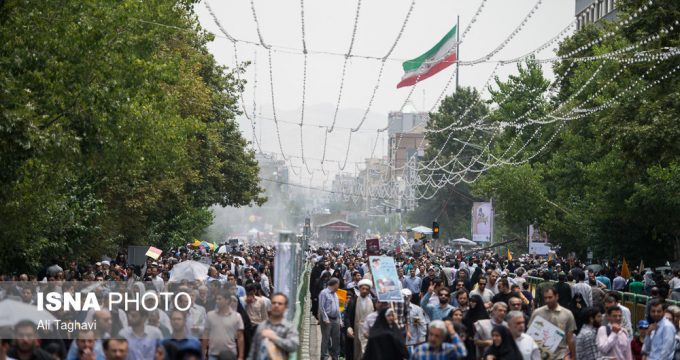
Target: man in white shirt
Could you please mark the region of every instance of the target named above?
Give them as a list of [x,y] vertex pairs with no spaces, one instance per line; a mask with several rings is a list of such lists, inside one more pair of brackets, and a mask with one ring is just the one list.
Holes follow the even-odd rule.
[[523,360],[541,360],[540,350],[532,337],[524,333],[525,329],[525,318],[523,312],[514,310],[516,311],[510,311],[506,318],[508,323],[508,328],[512,334],[519,349],[522,355]]
[[191,323],[188,323],[192,335],[198,338],[204,333],[207,314],[205,307],[197,304],[196,301],[199,295],[199,290],[192,290],[190,294],[191,298],[191,306],[189,310],[189,315],[191,319]]
[[484,277],[480,277],[478,281],[477,288],[470,292],[470,296],[477,295],[481,296],[487,308],[491,306],[491,300],[494,295],[492,291],[486,288],[488,280]]
[[160,270],[158,264],[154,262],[153,264],[152,262],[151,273],[151,281],[153,284],[155,288],[159,293],[163,291],[164,287],[164,281],[159,275],[158,277]]
[[497,271],[493,270],[489,275],[489,281],[487,287],[492,292],[494,296],[495,295],[499,292],[498,288],[498,284],[497,280],[499,279],[500,275]]

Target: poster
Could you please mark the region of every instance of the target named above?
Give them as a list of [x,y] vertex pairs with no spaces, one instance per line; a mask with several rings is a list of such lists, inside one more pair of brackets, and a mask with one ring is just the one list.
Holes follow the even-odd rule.
[[375,238],[373,239],[366,239],[366,246],[367,254],[370,256],[376,255],[374,256],[380,255],[380,246],[379,239]]
[[541,350],[542,353],[546,353],[554,354],[560,344],[565,339],[566,333],[554,325],[541,316],[536,316],[526,332],[530,336],[534,339]]
[[379,301],[384,302],[392,301],[393,302],[403,302],[403,298],[401,294],[401,283],[398,276],[394,260],[394,258],[385,256],[370,256],[369,259],[370,268],[374,283],[377,296]]
[[338,296],[340,312],[344,312],[346,306],[347,300],[347,290],[339,289],[336,292],[337,298]]
[[545,256],[550,254],[551,248],[550,244],[548,242],[548,238],[547,233],[543,232],[537,227],[533,225],[529,225],[528,232],[528,237],[529,245],[528,243],[529,253],[531,254]]
[[162,250],[159,249],[155,247],[151,246],[148,250],[145,255],[148,257],[150,257],[155,260],[158,260],[162,253]]
[[[274,269],[290,269],[293,259],[295,249],[293,248],[293,244],[286,242],[282,242],[277,244],[274,262]],[[292,293],[291,281],[292,277],[292,271],[274,271],[274,290],[278,292],[282,292],[288,296]],[[289,302],[289,307],[293,302]]]
[[472,240],[476,242],[487,242],[491,241],[493,229],[493,210],[491,202],[474,202],[472,209]]

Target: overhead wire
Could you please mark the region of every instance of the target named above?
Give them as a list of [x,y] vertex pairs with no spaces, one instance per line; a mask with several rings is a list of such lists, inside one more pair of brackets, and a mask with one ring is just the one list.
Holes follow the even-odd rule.
[[303,49],[304,58],[303,61],[303,77],[302,86],[301,109],[299,128],[300,128],[300,147],[302,162],[306,169],[308,174],[311,175],[308,164],[307,164],[304,153],[304,134],[303,127],[304,123],[305,107],[306,96],[307,78],[307,70],[308,56],[306,44],[305,24],[304,5],[304,0],[300,0],[301,24],[301,38]]
[[[258,27],[258,36],[260,41],[259,45],[264,47],[269,46],[268,53],[268,58],[270,62],[270,84],[272,91],[272,100],[274,104],[273,82],[272,73],[273,72],[271,64],[271,55],[272,47],[263,40],[262,34],[259,28],[259,24],[255,12],[254,2],[251,0],[251,7],[253,11],[254,19]],[[566,33],[567,29],[573,27],[573,24],[571,24],[557,35],[547,42],[541,47],[538,49],[542,50],[546,48],[555,41],[559,38],[561,33]],[[549,62],[555,62],[560,61],[571,58],[576,60],[577,58],[573,58],[574,52],[558,57],[551,58]],[[377,129],[377,134],[375,143],[372,151],[372,155],[374,155],[376,146],[380,136],[380,133],[386,130],[387,128],[382,129]],[[508,61],[501,60],[497,62],[502,62],[501,65],[509,62],[518,62],[524,60],[527,56],[525,56],[512,59]],[[278,122],[275,120],[275,122],[277,125],[277,133],[279,140],[279,147],[281,151],[282,155],[285,159],[285,155],[283,151],[283,148],[280,141],[280,133],[278,133]],[[579,61],[594,61],[598,58],[591,57],[578,58],[578,62]],[[625,62],[636,61],[644,61],[639,59],[634,60],[628,59],[620,59]],[[407,96],[407,100],[404,103],[400,109],[402,111],[406,103],[411,96]],[[274,119],[278,119],[277,118],[275,109],[275,105],[273,104]],[[361,127],[361,125],[357,126],[357,127],[350,129],[350,140],[352,131],[351,130],[357,129]],[[343,164],[347,163],[348,154],[348,150],[345,157]],[[385,61],[394,60],[386,57],[380,59]],[[534,12],[537,6],[541,2],[540,0],[532,9]],[[601,41],[593,41],[589,47]],[[303,123],[304,116],[305,115],[301,114],[301,123]],[[499,159],[505,161],[514,159],[511,157],[507,159]],[[327,133],[324,143],[325,143],[324,148],[327,144]],[[501,43],[499,47],[507,45],[507,43]],[[516,31],[514,31],[511,37],[516,35]],[[551,120],[562,120],[564,119],[559,119],[551,118]],[[541,61],[545,62],[547,61],[539,59],[536,61]],[[412,87],[410,94],[412,94],[414,89]],[[303,49],[305,48],[304,39],[303,41]],[[437,100],[438,103],[442,96],[440,96]],[[469,30],[467,28],[464,34],[466,34]],[[520,25],[520,26],[524,26],[524,21]],[[303,147],[302,142],[301,144],[301,150]],[[326,132],[329,132],[329,129],[326,129]],[[637,12],[630,16],[632,16],[638,13]],[[302,134],[302,125],[301,128],[301,136]],[[649,1],[650,5],[651,5],[652,1]],[[324,154],[323,158],[325,158],[325,150]],[[484,2],[483,0],[482,5],[483,7]],[[442,93],[446,92],[446,86],[444,92]],[[303,22],[303,28],[304,26],[304,20]],[[236,43],[233,40],[232,43]],[[346,60],[349,57],[345,57]],[[304,150],[302,150],[302,151],[304,155]],[[448,84],[450,83],[450,78]],[[362,121],[360,124],[364,123]],[[498,49],[498,47],[495,49],[494,50]],[[463,62],[460,63],[463,65]],[[242,97],[241,95],[241,99],[243,99]],[[491,61],[484,61],[489,62]],[[254,133],[255,136],[255,130]],[[303,92],[304,94],[304,89]],[[247,111],[246,114],[247,116]]]

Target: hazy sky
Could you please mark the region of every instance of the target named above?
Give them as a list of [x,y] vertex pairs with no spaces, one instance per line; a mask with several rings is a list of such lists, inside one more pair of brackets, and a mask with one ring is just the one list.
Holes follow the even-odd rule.
[[[331,125],[337,104],[344,56],[309,53],[308,59],[305,124],[317,126],[303,126],[305,156],[314,174],[310,179],[300,160],[300,116],[302,93],[303,64],[300,1],[282,0],[254,0],[262,37],[267,44],[290,49],[291,54],[274,50],[272,54],[274,95],[284,154],[296,156],[290,159],[298,176],[291,175],[291,181],[320,185],[339,171],[338,162],[342,163],[345,158],[350,128],[357,127],[367,107],[381,65],[380,60],[349,58],[335,129],[328,137],[325,168],[328,172],[328,177],[320,173],[325,127]],[[357,169],[356,163],[370,157],[377,134],[375,130],[386,126],[388,112],[400,109],[411,88],[395,89],[403,73],[401,66],[403,60],[417,57],[435,44],[456,22],[459,14],[461,31],[465,30],[482,0],[449,1],[431,0],[417,0],[403,34],[385,66],[380,86],[368,117],[361,130],[353,135],[345,171],[352,173]],[[357,0],[304,0],[306,42],[308,50],[345,54],[349,49],[357,6]],[[461,45],[460,58],[464,61],[478,58],[490,52],[505,40],[535,4],[537,0],[488,0],[482,12]],[[394,43],[412,0],[362,0],[352,54],[383,57]],[[280,153],[272,113],[272,100],[267,52],[263,47],[245,43],[238,43],[238,59],[253,62],[244,76],[248,83],[244,95],[246,107],[251,112],[254,99],[257,105],[257,135],[265,152]],[[544,0],[539,8],[523,29],[493,60],[511,59],[533,50],[560,32],[574,17],[574,0]],[[210,0],[209,3],[225,29],[235,38],[258,43],[259,39],[249,1]],[[451,67],[418,84],[411,98],[413,107],[420,111],[431,111],[456,67]],[[218,62],[228,66],[234,65],[233,44],[221,34],[209,13],[204,2],[196,7],[202,26],[219,37],[208,46]],[[460,67],[460,82],[462,86],[481,87],[493,70],[495,63]],[[242,116],[238,119],[244,136],[252,141],[252,128],[248,119]],[[386,154],[387,141],[381,135],[374,155],[381,156]],[[516,71],[516,65],[502,66],[499,74],[502,79]],[[538,58],[551,57],[555,45],[539,53]],[[252,90],[257,71],[257,92]],[[549,71],[551,65],[545,65],[544,70]],[[446,94],[453,91],[452,85]]]

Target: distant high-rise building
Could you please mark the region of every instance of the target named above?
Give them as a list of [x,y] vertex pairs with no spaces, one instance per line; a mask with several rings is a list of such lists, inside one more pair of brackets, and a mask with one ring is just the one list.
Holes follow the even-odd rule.
[[383,206],[383,201],[380,199],[381,195],[385,194],[385,186],[390,177],[389,169],[386,158],[369,158],[365,160],[365,168],[360,171],[359,172],[357,180],[359,188],[361,189],[360,193],[364,195],[362,208],[366,211],[375,211]]
[[617,15],[616,10],[616,4],[615,0],[575,0],[575,14],[577,21],[577,30],[582,29],[585,25],[596,22],[602,19],[609,20],[615,20]]
[[393,189],[398,189],[399,196],[394,207],[404,210],[413,210],[417,205],[415,197],[416,170],[418,163],[424,154],[424,150],[427,146],[424,132],[429,118],[429,112],[419,112],[409,103],[401,112],[390,112],[388,132],[389,137],[388,150],[388,161],[391,167],[390,176],[390,184]]
[[425,112],[419,112],[413,107],[411,103],[408,103],[402,111],[390,112],[388,118],[388,136],[391,137],[397,133],[405,133],[410,132],[415,128],[420,126],[424,127],[429,119],[429,113]]
[[402,170],[407,163],[415,157],[417,159],[423,155],[423,150],[426,145],[424,138],[424,130],[429,119],[429,113],[425,112],[418,112],[409,102],[402,111],[389,113],[388,122],[388,159],[393,169],[391,177],[396,178],[402,174]]

